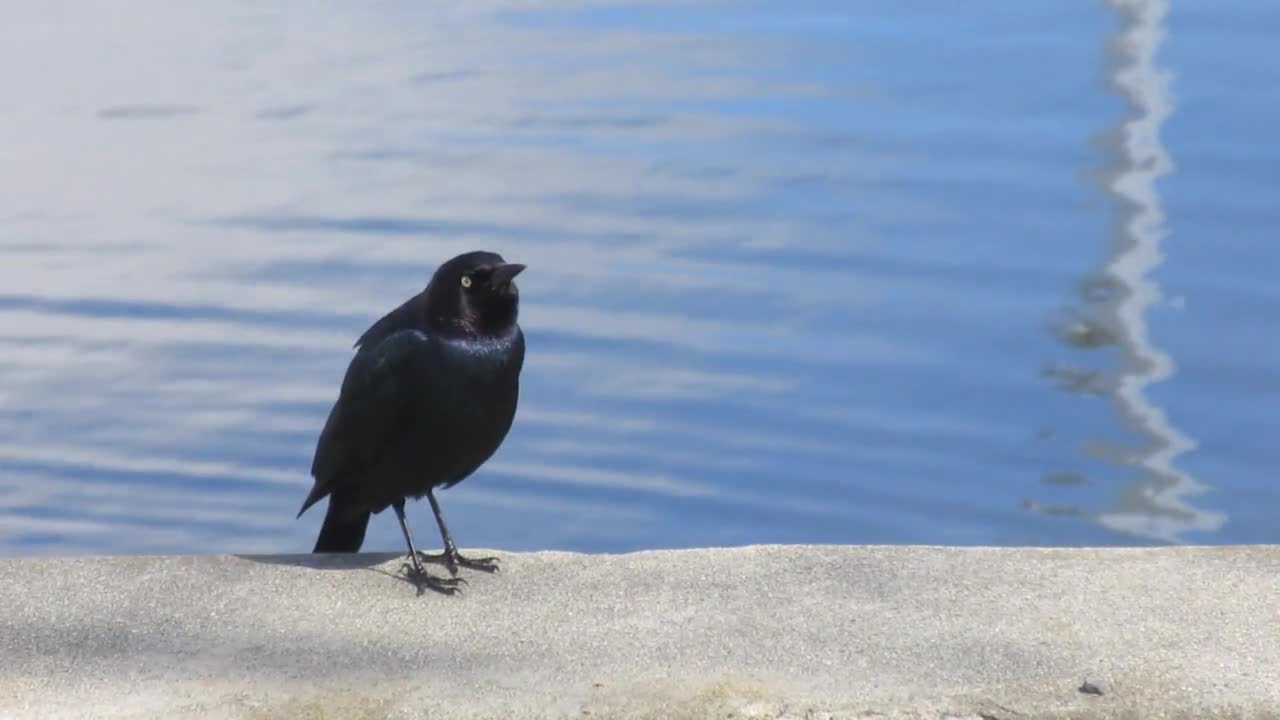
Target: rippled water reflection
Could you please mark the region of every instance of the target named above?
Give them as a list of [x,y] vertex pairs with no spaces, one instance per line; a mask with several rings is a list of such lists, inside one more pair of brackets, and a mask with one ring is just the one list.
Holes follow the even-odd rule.
[[[1240,1],[1172,9],[1162,0],[1016,6],[994,1],[913,9],[869,2],[630,4],[516,3],[185,5],[146,0],[129,6],[5,9],[0,82],[0,195],[0,553],[306,551],[322,513],[295,521],[315,440],[359,332],[422,285],[439,259],[479,247],[531,266],[520,278],[529,349],[520,414],[506,446],[474,477],[441,497],[463,546],[604,550],[748,542],[1117,543],[1275,541],[1280,494],[1269,475],[1280,459],[1267,427],[1275,378],[1270,327],[1280,304],[1270,273],[1280,256],[1270,235],[1280,160],[1270,132],[1280,118],[1272,37],[1280,12]],[[390,514],[372,523],[367,548],[398,548],[399,534]]]

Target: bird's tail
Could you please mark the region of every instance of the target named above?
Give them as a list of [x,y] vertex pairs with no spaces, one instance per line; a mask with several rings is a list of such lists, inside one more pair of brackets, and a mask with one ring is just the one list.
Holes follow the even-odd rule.
[[334,496],[330,496],[327,512],[312,553],[351,553],[358,552],[363,542],[371,515],[370,511],[351,508]]

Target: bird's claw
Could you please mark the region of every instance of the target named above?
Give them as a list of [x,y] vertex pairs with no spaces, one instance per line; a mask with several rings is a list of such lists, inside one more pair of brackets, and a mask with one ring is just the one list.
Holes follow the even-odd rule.
[[497,557],[469,558],[455,554],[454,559],[457,565],[480,571],[492,573],[500,572],[499,561]]
[[418,555],[421,560],[429,563],[444,564],[452,576],[456,577],[460,567],[491,573],[500,573],[499,559],[495,557],[471,558],[466,557],[455,551],[430,554],[418,551]]
[[461,585],[466,585],[467,581],[462,578],[451,577],[445,578],[433,576],[418,564],[406,561],[401,568],[408,580],[416,585],[419,597],[428,589],[446,595],[455,595],[462,591]]

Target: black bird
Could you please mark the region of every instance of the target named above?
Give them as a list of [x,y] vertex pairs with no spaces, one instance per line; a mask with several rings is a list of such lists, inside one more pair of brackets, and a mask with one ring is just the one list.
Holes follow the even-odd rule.
[[[458,566],[493,572],[497,569],[497,558],[472,559],[459,555],[432,490],[457,484],[475,471],[498,449],[512,425],[518,402],[518,382],[525,354],[525,341],[518,323],[518,290],[512,279],[526,266],[505,261],[497,253],[476,251],[456,256],[438,267],[425,289],[374,323],[358,340],[337,399],[320,434],[311,470],[315,482],[297,516],[326,495],[331,500],[313,552],[357,552],[361,547],[371,515],[393,507],[409,549],[409,574],[419,587],[447,593],[456,592]],[[442,537],[444,552],[432,556],[417,550],[404,515],[405,499],[424,496],[429,500]],[[426,572],[420,560],[445,562],[452,578],[435,577]]]

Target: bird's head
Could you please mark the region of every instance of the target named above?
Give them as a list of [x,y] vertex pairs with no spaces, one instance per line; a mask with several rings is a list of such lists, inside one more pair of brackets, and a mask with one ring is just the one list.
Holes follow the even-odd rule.
[[518,314],[518,290],[512,279],[526,267],[522,264],[508,263],[498,253],[475,251],[453,257],[438,267],[427,287],[428,321],[434,330],[449,335],[484,337],[502,334],[515,326]]

